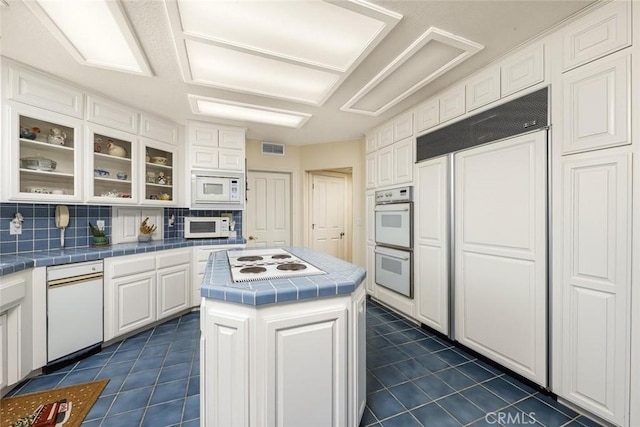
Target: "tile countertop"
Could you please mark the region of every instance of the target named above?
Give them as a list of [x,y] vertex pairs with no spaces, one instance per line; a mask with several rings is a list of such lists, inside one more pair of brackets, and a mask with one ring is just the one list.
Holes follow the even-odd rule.
[[354,292],[363,281],[366,276],[366,269],[309,248],[291,247],[282,247],[284,249],[328,273],[324,275],[305,276],[235,283],[232,279],[226,251],[221,251],[210,254],[202,284],[201,293],[203,297],[254,306],[280,303],[291,301],[340,295]]
[[30,252],[7,255],[0,255],[0,276],[9,274],[35,267],[57,265],[69,263],[103,259],[109,257],[127,255],[193,246],[245,244],[244,238],[228,239],[169,239],[140,243],[136,242],[112,245],[104,247],[89,247]]

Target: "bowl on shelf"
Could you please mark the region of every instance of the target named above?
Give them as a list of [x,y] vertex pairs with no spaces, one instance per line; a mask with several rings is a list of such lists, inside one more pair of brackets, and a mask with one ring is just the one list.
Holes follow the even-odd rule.
[[165,165],[168,163],[168,159],[166,157],[158,156],[153,156],[155,157],[151,157],[151,163],[161,165]]
[[55,171],[57,163],[53,160],[37,156],[35,157],[28,157],[20,159],[20,167],[26,169],[46,171]]
[[26,139],[35,140],[37,135],[40,131],[40,129],[36,127],[28,128],[24,127],[20,129],[20,138]]
[[100,169],[94,169],[94,176],[99,177],[106,177],[110,176],[110,172],[108,170]]
[[122,195],[122,193],[115,190],[111,190],[111,191],[104,192],[100,195],[103,197],[111,197],[120,198]]
[[171,196],[170,195],[166,193],[162,193],[161,195],[160,193],[159,199],[165,201],[171,200]]
[[121,171],[116,174],[117,179],[122,180],[126,180],[128,175],[126,174],[128,173],[124,172]]

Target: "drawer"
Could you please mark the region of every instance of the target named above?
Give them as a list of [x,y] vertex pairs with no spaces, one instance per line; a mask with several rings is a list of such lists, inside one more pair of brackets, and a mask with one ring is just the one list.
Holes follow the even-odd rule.
[[191,259],[190,250],[182,250],[180,251],[171,251],[163,253],[157,256],[158,268],[162,268],[171,267],[179,265],[189,264]]
[[25,297],[27,281],[22,277],[18,277],[0,281],[0,313],[17,302]]
[[144,272],[155,270],[156,264],[155,256],[147,256],[143,257],[137,257],[129,259],[125,261],[118,261],[110,263],[110,268],[111,278],[115,278],[137,274]]

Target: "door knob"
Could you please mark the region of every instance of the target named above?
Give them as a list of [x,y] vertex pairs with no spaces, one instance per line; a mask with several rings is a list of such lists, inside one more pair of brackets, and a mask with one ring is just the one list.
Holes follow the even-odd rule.
[[345,234],[346,233],[342,232],[339,234],[340,238],[341,240]]

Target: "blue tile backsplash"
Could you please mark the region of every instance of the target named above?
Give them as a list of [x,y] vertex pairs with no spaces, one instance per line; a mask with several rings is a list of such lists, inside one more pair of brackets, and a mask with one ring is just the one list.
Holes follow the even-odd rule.
[[[55,225],[55,204],[7,203],[0,203],[0,254],[13,254],[36,251],[61,249],[60,231]],[[90,221],[94,226],[97,220],[105,220],[105,231],[107,236],[111,236],[112,217],[112,206],[76,205],[66,205],[69,210],[69,224],[65,231],[65,248],[75,248],[88,247],[91,243],[91,235],[88,225]],[[184,216],[220,216],[221,211],[214,211],[190,210],[186,208],[164,208],[164,239],[182,238],[184,234]],[[22,224],[22,235],[9,235],[10,223],[17,211],[25,218]],[[238,236],[242,236],[242,211],[234,211],[233,216]],[[169,228],[169,219],[172,215],[176,216],[174,226]]]

